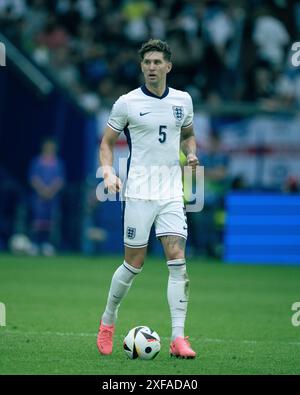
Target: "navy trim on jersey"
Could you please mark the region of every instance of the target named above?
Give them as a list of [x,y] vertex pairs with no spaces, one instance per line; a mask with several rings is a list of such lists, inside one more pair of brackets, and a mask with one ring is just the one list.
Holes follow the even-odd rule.
[[[131,161],[132,147],[130,133],[128,128],[128,124],[127,124],[124,129],[124,133],[126,137],[127,142],[129,149],[129,156],[127,162],[127,177],[128,179],[128,175]],[[125,215],[126,203],[125,198],[122,205],[122,226],[123,236],[124,234],[124,225]],[[126,181],[123,186],[123,189],[124,193],[125,193],[127,178]]]
[[158,99],[162,99],[168,95],[169,93],[169,89],[167,86],[162,96],[155,95],[155,94],[148,90],[145,84],[141,86],[141,89],[143,93],[147,95]]
[[128,176],[130,167],[132,151],[132,146],[130,132],[128,128],[128,124],[127,124],[124,129],[124,133],[126,137],[127,142],[129,149],[129,156],[127,162],[127,178]]
[[186,128],[193,125],[193,122],[191,122],[187,125],[181,127],[183,128]]
[[120,133],[124,130],[120,129],[119,129],[114,126],[108,122],[107,121],[107,125],[113,129],[113,130],[118,132]]

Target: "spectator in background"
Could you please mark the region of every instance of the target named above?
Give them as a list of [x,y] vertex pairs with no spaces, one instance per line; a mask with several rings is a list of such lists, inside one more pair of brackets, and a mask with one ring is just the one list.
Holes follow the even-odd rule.
[[152,2],[147,0],[129,0],[124,3],[122,7],[121,12],[125,20],[125,24],[124,33],[128,41],[138,44],[147,39],[149,35],[149,27],[147,24],[148,18],[151,13],[153,6]]
[[290,104],[292,100],[292,93],[289,92],[287,83],[285,82],[280,70],[276,70],[271,64],[265,61],[259,61],[250,72],[247,81],[245,92],[245,100],[247,101],[256,103],[260,108],[266,111],[274,111]]
[[52,67],[52,74],[56,81],[68,88],[72,91],[76,92],[76,88],[80,85],[79,82],[80,74],[76,66],[76,62],[73,58],[72,54],[68,48],[61,47],[52,52],[55,55],[51,57],[50,63]]
[[227,87],[227,83],[229,78],[227,61],[228,53],[228,49],[231,42],[238,33],[235,29],[234,21],[228,13],[226,5],[221,2],[217,1],[207,6],[203,14],[203,24],[204,56],[203,60],[204,64],[204,70],[206,78],[206,96],[208,101],[212,103],[218,103],[221,99],[226,99],[226,95],[232,88],[234,79],[229,90]]
[[32,241],[36,244],[37,252],[40,250],[43,255],[49,256],[55,254],[55,248],[50,242],[51,234],[58,207],[58,199],[59,193],[62,189],[64,184],[64,167],[62,162],[57,156],[57,144],[52,138],[48,138],[43,142],[40,155],[32,160],[29,172],[29,182],[32,189],[31,203],[32,225]]
[[289,175],[286,180],[285,180],[283,185],[282,190],[284,193],[299,193],[300,188],[299,185],[299,181],[297,177],[292,175]]
[[51,51],[62,47],[67,48],[69,45],[70,37],[65,27],[63,26],[54,13],[49,13],[44,27],[36,39],[36,43],[47,48]]
[[249,76],[248,81],[246,92],[246,100],[253,102],[257,101],[260,102],[266,99],[270,99],[275,95],[274,88],[274,79],[273,72],[271,66],[268,62],[260,61],[262,62],[257,63],[255,67],[251,72]]
[[274,66],[281,67],[283,64],[287,47],[290,41],[289,33],[283,23],[273,15],[271,10],[267,6],[263,5],[259,9],[255,20],[252,38],[257,48],[257,55],[258,59],[266,61]]
[[[83,109],[90,112],[90,104],[86,105],[86,95],[95,102],[97,94],[102,104],[110,106],[118,97],[136,86],[142,75],[136,71],[137,66],[132,55],[141,42],[153,37],[168,41],[173,51],[175,68],[169,76],[170,83],[176,83],[179,89],[187,90],[196,102],[206,101],[209,105],[217,107],[228,101],[250,100],[267,111],[277,110],[282,105],[299,107],[300,99],[299,89],[300,79],[284,75],[284,63],[290,43],[297,40],[298,22],[298,2],[254,0],[207,0],[203,1],[187,0],[183,1],[175,0],[78,0],[49,1],[37,0],[0,0],[0,21],[2,32],[18,47],[31,57],[57,81],[61,87],[66,89]],[[110,91],[108,99],[102,95],[102,85],[106,91],[112,78],[118,89]],[[251,93],[251,83],[256,80],[259,86]],[[269,64],[268,69],[261,68],[262,63]],[[260,79],[264,87],[259,89]]]
[[26,1],[24,0],[0,0],[0,16],[6,17],[10,19],[14,19],[15,20],[21,17],[26,13],[27,9]]

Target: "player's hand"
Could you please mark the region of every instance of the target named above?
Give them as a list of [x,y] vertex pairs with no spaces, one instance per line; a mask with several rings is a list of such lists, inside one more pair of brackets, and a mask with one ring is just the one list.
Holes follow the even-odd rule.
[[191,153],[187,155],[187,165],[192,167],[193,170],[195,170],[196,166],[200,165],[199,164],[199,161],[196,155],[192,153]]
[[116,175],[112,174],[111,174],[104,178],[105,189],[106,187],[109,193],[116,193],[121,191],[122,187],[122,183],[120,179]]

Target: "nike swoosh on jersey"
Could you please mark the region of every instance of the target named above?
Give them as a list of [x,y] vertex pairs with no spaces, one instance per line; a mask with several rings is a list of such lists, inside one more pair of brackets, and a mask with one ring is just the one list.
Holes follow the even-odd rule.
[[185,300],[179,300],[180,303],[187,303],[189,301]]
[[151,112],[146,112],[144,113],[140,112],[140,116],[143,116],[150,113]]

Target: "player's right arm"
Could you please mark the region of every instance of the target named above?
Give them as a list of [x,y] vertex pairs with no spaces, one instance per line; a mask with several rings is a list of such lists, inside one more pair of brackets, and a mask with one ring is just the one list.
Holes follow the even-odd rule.
[[108,189],[109,193],[113,193],[120,192],[122,187],[122,183],[120,179],[116,176],[115,171],[113,167],[113,155],[114,147],[119,136],[119,134],[110,127],[106,126],[102,140],[100,146],[100,164],[102,168],[105,187]]
[[126,97],[123,95],[115,102],[112,108],[104,133],[100,147],[100,163],[102,167],[105,187],[107,188],[110,193],[115,193],[120,191],[122,186],[121,180],[117,177],[115,171],[113,167],[113,150],[119,135],[124,129],[127,123],[127,115],[128,113],[127,108]]

